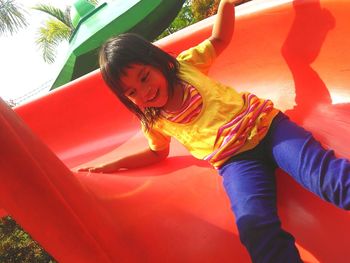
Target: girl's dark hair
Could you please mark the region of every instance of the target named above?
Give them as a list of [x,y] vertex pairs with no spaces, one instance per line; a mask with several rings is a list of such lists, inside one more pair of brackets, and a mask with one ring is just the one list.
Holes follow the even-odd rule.
[[123,74],[125,74],[125,70],[133,64],[139,64],[150,65],[161,71],[165,77],[168,85],[169,94],[172,95],[175,85],[178,81],[177,72],[178,74],[178,63],[176,59],[140,36],[130,33],[126,33],[110,39],[101,47],[99,55],[99,61],[101,73],[104,80],[113,92],[128,109],[135,113],[147,130],[153,125],[160,115],[160,109],[151,107],[142,110],[125,96],[123,90],[123,85],[120,79]]

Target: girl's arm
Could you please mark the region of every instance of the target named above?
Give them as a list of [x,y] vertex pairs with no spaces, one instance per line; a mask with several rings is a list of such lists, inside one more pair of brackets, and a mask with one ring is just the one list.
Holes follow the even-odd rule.
[[110,173],[115,172],[122,169],[130,169],[142,167],[159,162],[163,160],[168,156],[169,152],[169,148],[161,151],[154,151],[148,148],[139,152],[119,159],[110,163],[104,164],[100,166],[94,167],[85,167],[77,170],[80,171],[84,171],[102,173]]
[[218,55],[226,48],[230,41],[234,31],[235,13],[235,4],[238,4],[244,1],[240,0],[221,0],[219,5],[217,14],[216,19],[213,26],[212,33],[211,37],[209,39],[214,47],[217,55]]

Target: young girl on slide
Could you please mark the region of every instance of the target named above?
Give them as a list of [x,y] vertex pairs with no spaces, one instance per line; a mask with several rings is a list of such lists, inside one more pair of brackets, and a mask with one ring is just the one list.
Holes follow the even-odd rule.
[[206,160],[215,167],[223,178],[224,187],[230,199],[242,242],[249,252],[253,262],[284,262],[301,262],[293,236],[282,229],[277,213],[276,202],[276,188],[274,170],[278,167],[284,170],[303,186],[323,199],[347,210],[350,208],[350,164],[348,160],[336,158],[332,151],[323,149],[310,133],[289,120],[285,115],[275,108],[270,100],[260,98],[248,92],[240,93],[231,88],[217,82],[206,75],[210,66],[230,41],[234,27],[234,4],[238,2],[233,0],[221,0],[216,20],[210,37],[196,46],[181,53],[176,59],[140,37],[132,34],[121,35],[106,42],[100,51],[100,68],[104,80],[121,101],[141,120],[143,131],[149,142],[149,148],[134,154],[101,166],[84,168],[80,171],[102,172],[106,173],[148,165],[162,160],[168,156],[170,137],[174,137],[184,145],[195,157]]

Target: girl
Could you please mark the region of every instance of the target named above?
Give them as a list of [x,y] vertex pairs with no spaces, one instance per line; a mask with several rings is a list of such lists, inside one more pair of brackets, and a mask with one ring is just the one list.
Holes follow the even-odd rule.
[[169,151],[170,137],[176,137],[195,157],[207,160],[218,170],[223,179],[225,189],[230,199],[242,242],[249,252],[253,262],[301,262],[293,237],[282,229],[277,213],[274,171],[277,166],[288,173],[303,186],[324,199],[344,209],[350,209],[350,164],[348,160],[336,158],[332,151],[325,150],[314,139],[310,133],[293,123],[283,114],[275,108],[270,100],[261,99],[250,93],[238,93],[233,89],[209,79],[206,75],[213,60],[225,49],[231,38],[234,26],[234,0],[221,0],[211,37],[196,46],[183,52],[175,59],[152,44],[133,34],[121,35],[106,42],[101,49],[100,56],[101,73],[106,83],[118,97],[141,121],[143,131],[149,142],[149,148],[134,154],[97,167],[84,168],[79,171],[104,172],[106,173],[148,165],[162,160],[168,156]]

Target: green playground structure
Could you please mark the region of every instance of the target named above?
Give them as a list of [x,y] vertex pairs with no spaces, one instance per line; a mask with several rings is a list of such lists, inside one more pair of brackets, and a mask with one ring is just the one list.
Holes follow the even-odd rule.
[[116,0],[102,3],[96,7],[86,0],[77,0],[74,4],[72,10],[72,22],[75,29],[69,41],[69,48],[67,56],[61,69],[53,83],[50,90],[54,89],[65,84],[98,68],[98,61],[97,59],[99,47],[109,38],[116,35],[127,32],[133,32],[141,35],[151,41],[166,29],[179,12],[185,0]]

